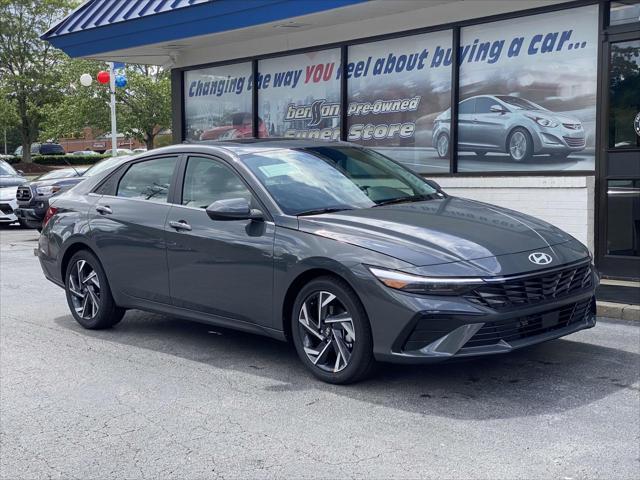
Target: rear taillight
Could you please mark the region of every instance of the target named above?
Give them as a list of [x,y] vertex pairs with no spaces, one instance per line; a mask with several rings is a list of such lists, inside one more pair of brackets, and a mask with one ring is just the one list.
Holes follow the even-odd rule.
[[58,208],[51,206],[50,206],[46,212],[42,224],[42,228],[44,228],[52,217],[57,213],[58,209]]

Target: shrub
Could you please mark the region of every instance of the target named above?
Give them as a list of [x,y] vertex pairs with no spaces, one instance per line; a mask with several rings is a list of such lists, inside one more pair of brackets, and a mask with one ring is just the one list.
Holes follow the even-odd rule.
[[67,155],[63,156],[59,155],[39,155],[33,157],[33,162],[42,165],[60,166],[73,165],[90,165],[110,156],[112,155]]

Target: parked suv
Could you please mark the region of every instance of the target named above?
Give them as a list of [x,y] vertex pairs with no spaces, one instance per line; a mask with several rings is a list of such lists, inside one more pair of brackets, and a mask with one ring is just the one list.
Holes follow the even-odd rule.
[[[31,143],[31,155],[65,155],[66,153],[64,149],[60,144],[51,142],[44,143]],[[22,146],[20,146],[15,149],[14,156],[21,157],[23,150]]]
[[69,189],[89,177],[118,165],[130,157],[123,156],[103,159],[88,169],[79,167],[72,167],[52,171],[42,175],[31,182],[20,186],[15,194],[17,199],[18,207],[15,212],[22,225],[41,230],[41,226],[49,205],[50,197]]
[[[524,98],[504,95],[482,95],[472,97],[460,102],[458,109],[458,150],[463,151],[472,151],[481,157],[490,152],[508,153],[513,161],[522,162],[531,159],[533,155],[548,154],[561,158],[566,157],[572,153],[584,150],[586,143],[585,133],[581,122],[573,117],[553,112]],[[446,158],[449,153],[450,125],[450,108],[435,118],[433,132],[433,144],[441,158]]]
[[15,214],[15,209],[17,208],[16,193],[18,186],[27,182],[20,172],[16,171],[12,166],[5,161],[0,160],[0,224],[7,225],[19,221]]

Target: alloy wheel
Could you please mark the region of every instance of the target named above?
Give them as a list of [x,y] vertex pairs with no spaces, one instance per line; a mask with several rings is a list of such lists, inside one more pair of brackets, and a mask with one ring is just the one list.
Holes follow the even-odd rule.
[[448,153],[448,139],[446,135],[442,135],[438,138],[437,143],[437,151],[440,157],[445,157]]
[[100,284],[98,276],[95,270],[84,260],[78,260],[75,264],[69,271],[69,278],[68,287],[71,294],[71,298],[75,312],[80,317],[88,320],[93,318],[98,314],[100,306]]
[[509,147],[511,155],[513,159],[518,161],[523,159],[525,157],[527,149],[527,139],[523,132],[517,131],[511,137]]
[[345,369],[350,361],[356,341],[355,332],[352,317],[347,309],[337,296],[327,291],[320,291],[313,293],[306,298],[301,307],[298,316],[298,325],[303,344],[304,351],[311,362],[318,368],[327,372],[337,373]]

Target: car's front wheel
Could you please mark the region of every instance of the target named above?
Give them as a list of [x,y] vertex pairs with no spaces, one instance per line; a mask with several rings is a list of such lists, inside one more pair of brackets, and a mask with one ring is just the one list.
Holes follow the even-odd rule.
[[318,378],[326,382],[338,384],[353,383],[366,377],[374,364],[371,329],[365,310],[360,301],[349,285],[341,279],[330,277],[321,277],[310,282],[301,289],[294,304],[292,319],[292,339],[298,354],[305,366]]
[[65,278],[65,287],[68,304],[72,314],[77,322],[85,328],[90,329],[103,329],[112,327],[122,319],[125,310],[117,306],[113,298],[107,278],[101,265],[97,258],[90,252],[83,250],[74,254],[67,266]]
[[529,160],[533,154],[533,141],[529,132],[523,128],[516,128],[510,134],[507,142],[508,152],[512,160],[516,162],[524,162]]
[[449,136],[445,133],[441,133],[438,137],[436,141],[436,150],[440,158],[447,158],[449,154]]

